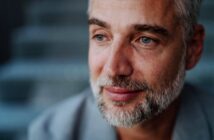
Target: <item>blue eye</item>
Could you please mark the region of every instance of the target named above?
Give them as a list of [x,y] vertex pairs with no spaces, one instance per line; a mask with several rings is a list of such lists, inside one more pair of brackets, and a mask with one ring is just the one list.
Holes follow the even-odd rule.
[[101,34],[98,34],[93,37],[98,41],[104,41],[105,37],[105,36]]
[[141,37],[139,41],[141,42],[139,43],[145,44],[149,44],[153,42],[153,39],[146,37]]
[[143,36],[138,37],[135,41],[135,45],[141,47],[142,48],[151,49],[155,48],[159,45],[160,41],[158,38],[154,38]]

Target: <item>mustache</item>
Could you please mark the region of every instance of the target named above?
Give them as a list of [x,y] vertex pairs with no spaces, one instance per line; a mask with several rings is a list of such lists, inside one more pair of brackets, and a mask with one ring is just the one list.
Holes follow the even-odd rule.
[[129,89],[127,90],[140,91],[153,91],[151,87],[149,85],[144,79],[144,81],[142,80],[140,81],[131,79],[130,77],[120,76],[111,77],[107,76],[103,76],[99,77],[97,81],[97,85],[101,87],[108,86],[114,86]]

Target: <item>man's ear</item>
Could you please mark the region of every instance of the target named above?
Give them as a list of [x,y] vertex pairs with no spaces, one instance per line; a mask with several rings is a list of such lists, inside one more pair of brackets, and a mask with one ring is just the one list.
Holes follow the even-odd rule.
[[197,25],[195,25],[194,30],[194,34],[192,38],[187,45],[187,49],[186,64],[186,70],[189,70],[193,68],[198,62],[201,56],[203,49],[203,44],[205,35],[205,31],[203,26],[199,24]]

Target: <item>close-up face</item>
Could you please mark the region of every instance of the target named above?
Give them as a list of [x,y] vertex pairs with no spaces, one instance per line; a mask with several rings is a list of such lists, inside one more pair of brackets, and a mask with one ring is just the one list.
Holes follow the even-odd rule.
[[185,71],[185,60],[186,48],[184,44],[181,28],[177,20],[172,0],[161,0],[157,1],[153,0],[90,0],[89,17],[89,61],[91,84],[93,92],[97,100],[100,110],[109,123],[116,126],[131,127],[153,117],[163,111],[178,96],[183,86]]

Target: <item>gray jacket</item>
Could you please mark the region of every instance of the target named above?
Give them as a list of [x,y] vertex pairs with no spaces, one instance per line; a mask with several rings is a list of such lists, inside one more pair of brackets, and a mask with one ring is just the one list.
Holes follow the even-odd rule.
[[[110,126],[102,117],[98,110],[98,109],[92,95],[91,90],[88,90],[77,96],[67,100],[60,104],[47,111],[41,116],[30,126],[29,133],[29,140],[117,140],[115,128]],[[205,93],[194,89],[193,87],[185,85],[181,95],[181,106],[177,118],[173,133],[173,140],[214,140],[214,94]]]

